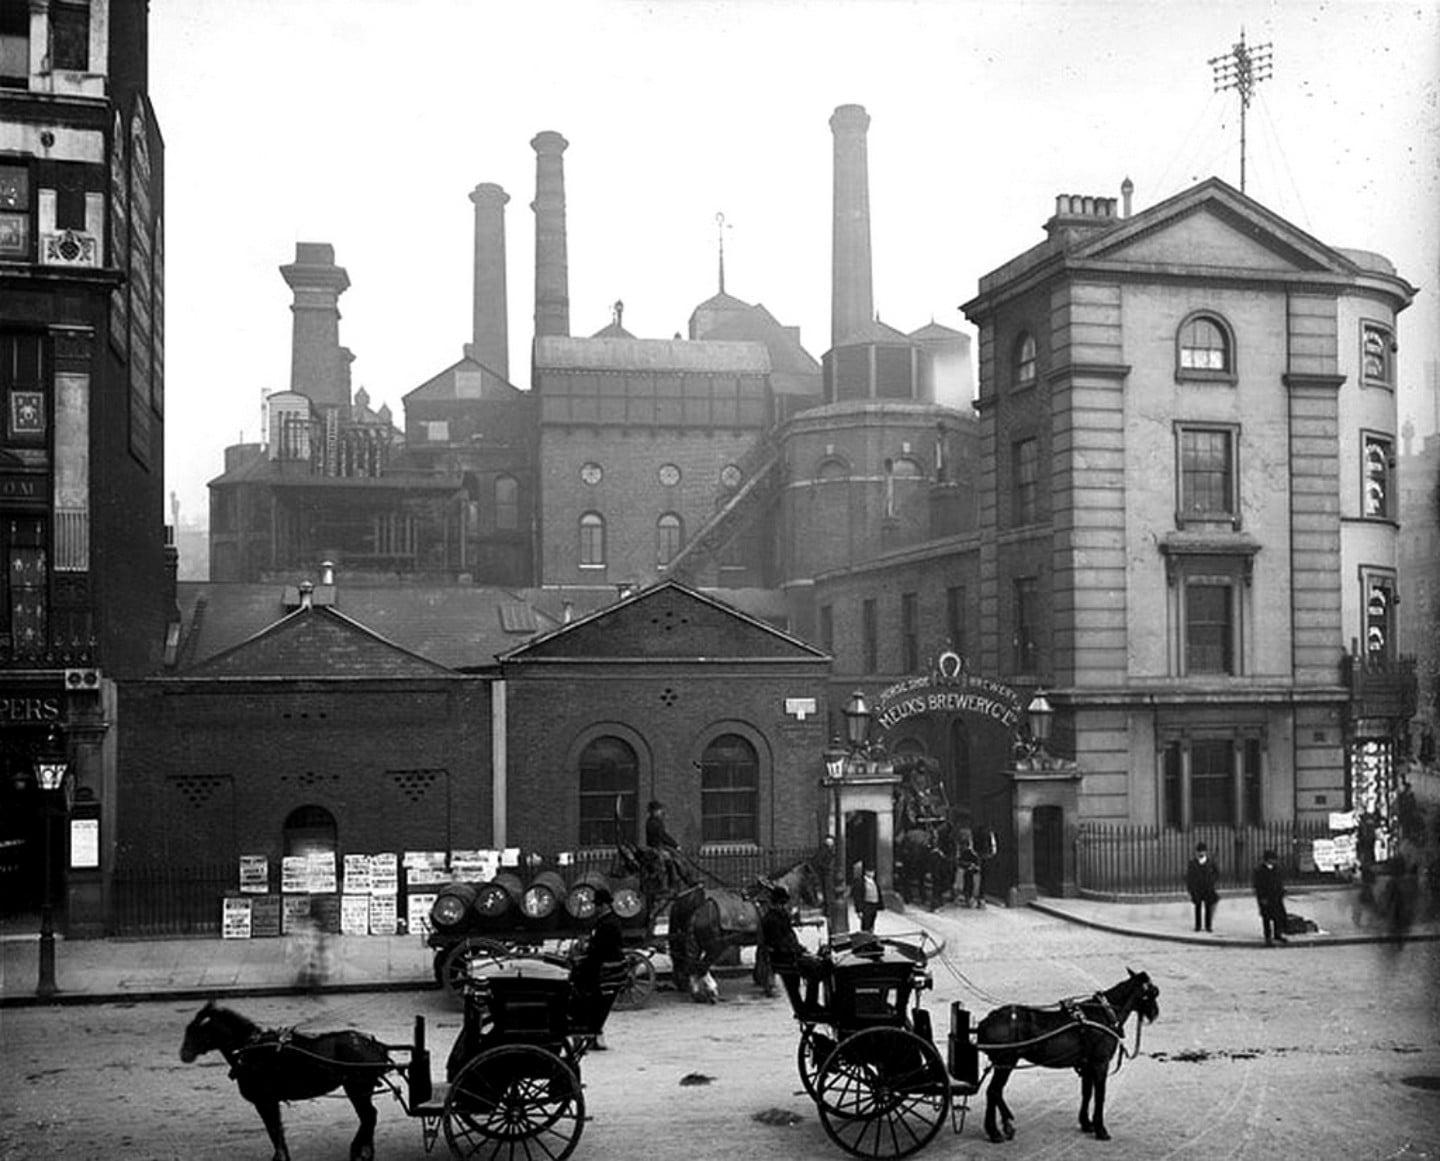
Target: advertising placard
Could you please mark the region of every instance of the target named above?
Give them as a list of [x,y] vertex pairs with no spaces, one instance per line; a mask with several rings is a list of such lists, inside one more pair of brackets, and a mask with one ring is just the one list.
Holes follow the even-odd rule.
[[70,865],[72,869],[96,868],[100,866],[99,839],[100,822],[98,818],[72,818],[70,825]]
[[437,897],[436,893],[422,892],[407,895],[407,931],[414,933],[426,933],[430,930],[429,921],[430,912]]
[[309,894],[289,894],[283,896],[282,911],[282,929],[286,935],[299,929],[310,929],[313,924],[311,913],[311,900]]
[[407,851],[404,856],[407,884],[411,886],[428,885],[438,885],[450,881],[450,875],[446,867],[446,853],[442,851]]
[[338,891],[336,864],[334,852],[318,852],[309,854],[307,861],[307,875],[310,892],[316,894],[332,894]]
[[366,894],[358,895],[346,894],[341,897],[340,930],[342,934],[364,935],[369,933],[369,912],[371,895]]
[[308,893],[309,888],[308,871],[308,859],[304,856],[282,856],[281,892],[288,895]]
[[373,895],[395,895],[398,890],[398,861],[394,852],[385,852],[372,855],[370,859],[371,891]]
[[274,894],[250,896],[251,906],[251,938],[273,938],[281,935],[281,896]]
[[343,860],[344,883],[343,890],[346,895],[368,895],[372,890],[371,863],[371,856],[363,854],[345,854]]
[[268,890],[268,858],[264,855],[240,855],[239,860],[239,888],[242,893],[253,894],[265,894]]
[[222,939],[249,939],[251,935],[251,899],[247,897],[238,897],[226,896],[222,903]]
[[395,935],[397,930],[397,916],[396,897],[393,893],[385,895],[370,895],[369,900],[369,927],[372,935]]

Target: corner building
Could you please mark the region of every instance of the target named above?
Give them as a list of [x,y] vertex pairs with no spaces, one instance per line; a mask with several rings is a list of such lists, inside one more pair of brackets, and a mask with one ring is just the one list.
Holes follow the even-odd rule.
[[1079,819],[1180,827],[1313,820],[1387,794],[1395,737],[1413,695],[1413,670],[1395,652],[1394,615],[1398,526],[1394,480],[1396,318],[1416,293],[1383,257],[1322,243],[1213,178],[1132,216],[1112,199],[1061,195],[1043,241],[985,277],[964,311],[980,330],[980,669],[1045,687],[1058,712],[1052,749],[1075,761],[1083,775]]

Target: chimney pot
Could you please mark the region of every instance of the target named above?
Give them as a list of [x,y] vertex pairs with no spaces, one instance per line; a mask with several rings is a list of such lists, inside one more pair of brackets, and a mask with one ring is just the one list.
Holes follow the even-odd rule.
[[1123,207],[1122,216],[1127,219],[1131,216],[1132,208],[1132,197],[1134,189],[1134,184],[1128,176],[1122,181],[1121,191],[1123,203]]
[[327,560],[320,563],[321,575],[320,584],[328,586],[333,586],[335,582],[335,567],[332,561]]

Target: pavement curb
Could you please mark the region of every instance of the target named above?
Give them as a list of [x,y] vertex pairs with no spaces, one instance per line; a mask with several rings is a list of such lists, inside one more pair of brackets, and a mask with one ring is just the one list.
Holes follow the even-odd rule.
[[198,1001],[258,997],[334,995],[424,991],[438,991],[442,986],[432,980],[417,978],[409,981],[378,981],[332,984],[313,987],[294,985],[239,985],[208,987],[147,988],[115,992],[59,992],[53,997],[44,998],[34,995],[0,996],[0,1009],[180,1001]]

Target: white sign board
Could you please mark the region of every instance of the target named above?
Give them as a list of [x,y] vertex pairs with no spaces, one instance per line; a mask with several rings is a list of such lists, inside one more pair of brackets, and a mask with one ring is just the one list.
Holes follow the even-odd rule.
[[345,894],[341,899],[340,929],[342,934],[364,935],[369,933],[369,916],[371,896],[367,894],[359,895]]
[[70,868],[75,869],[97,868],[100,864],[99,839],[100,819],[74,818],[71,820],[70,837]]
[[430,929],[430,913],[437,897],[435,893],[412,893],[407,896],[407,930],[412,933],[427,933]]
[[384,895],[370,895],[369,926],[372,935],[395,935],[397,928],[397,910],[395,893]]
[[305,856],[282,856],[281,891],[286,894],[302,894],[309,892],[308,861]]
[[251,899],[244,897],[224,897],[222,905],[222,939],[249,939],[251,935]]
[[371,891],[371,857],[364,854],[345,854],[343,860],[343,870],[344,874],[343,891],[346,895],[368,895]]
[[239,886],[242,893],[265,894],[268,890],[268,857],[263,855],[241,855],[239,859]]
[[395,895],[398,890],[398,861],[395,852],[384,852],[370,856],[371,891],[372,895]]

